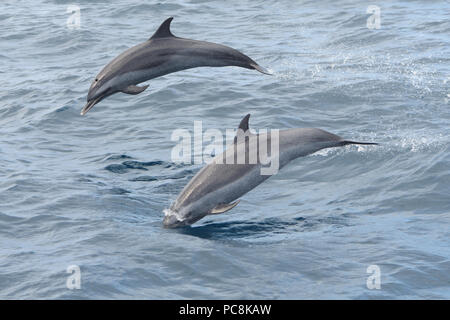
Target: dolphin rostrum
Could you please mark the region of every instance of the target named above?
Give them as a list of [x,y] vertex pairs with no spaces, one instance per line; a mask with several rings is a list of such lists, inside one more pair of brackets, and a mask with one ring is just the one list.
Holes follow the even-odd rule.
[[129,49],[122,53],[105,66],[92,83],[87,96],[87,103],[81,112],[81,116],[85,114],[96,104],[105,98],[115,93],[120,92],[135,95],[140,93],[147,89],[149,85],[137,86],[139,83],[171,73],[197,67],[213,67],[236,66],[256,70],[265,74],[271,74],[267,70],[259,65],[253,60],[244,54],[230,47],[218,44],[202,41],[193,40],[177,37],[171,33],[170,24],[173,18],[171,17],[164,21],[150,39]]
[[[183,189],[169,209],[164,210],[165,215],[163,225],[168,228],[174,228],[190,225],[208,215],[219,214],[230,210],[239,203],[239,198],[266,180],[271,175],[262,175],[260,169],[268,162],[262,159],[260,153],[261,143],[277,139],[278,147],[278,152],[271,152],[271,158],[278,157],[279,168],[281,168],[296,158],[306,156],[322,149],[337,147],[353,144],[362,145],[377,145],[377,143],[358,142],[347,140],[326,131],[315,128],[297,128],[277,131],[277,137],[273,136],[273,132],[256,134],[250,133],[248,125],[250,113],[240,123],[237,134],[232,145],[224,152],[214,158],[212,162],[201,169]],[[241,153],[245,153],[245,162],[239,162],[235,160]],[[251,153],[259,155],[254,163],[249,161]],[[249,143],[251,138],[257,138],[258,143]]]

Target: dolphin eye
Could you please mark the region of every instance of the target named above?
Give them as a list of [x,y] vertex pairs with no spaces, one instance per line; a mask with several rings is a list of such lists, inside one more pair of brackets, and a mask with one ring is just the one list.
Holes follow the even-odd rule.
[[95,81],[97,82],[98,80],[96,77]]

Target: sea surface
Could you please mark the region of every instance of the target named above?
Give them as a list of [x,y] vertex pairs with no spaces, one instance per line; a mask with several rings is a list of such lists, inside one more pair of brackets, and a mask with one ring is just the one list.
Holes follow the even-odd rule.
[[[5,0],[0,5],[0,299],[430,299],[450,299],[450,1],[304,1],[286,0],[194,1]],[[296,160],[243,197],[239,205],[225,214],[207,217],[187,229],[169,230],[162,228],[163,212],[203,164],[182,164],[172,160],[171,153],[177,142],[170,139],[175,129],[193,131],[194,121],[202,121],[203,129],[235,129],[246,114],[251,113],[250,126],[256,129],[318,127],[352,140],[378,142],[381,146],[352,146],[327,150]],[[116,94],[98,104],[85,117],[80,115],[91,82],[106,63],[126,49],[148,39],[165,19],[173,15],[172,31],[177,36],[234,46],[274,73],[270,76],[238,67],[190,69],[146,82],[151,86],[139,95]]]

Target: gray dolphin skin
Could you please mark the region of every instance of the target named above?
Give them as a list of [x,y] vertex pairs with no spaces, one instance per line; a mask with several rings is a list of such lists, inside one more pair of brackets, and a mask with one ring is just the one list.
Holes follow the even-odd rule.
[[81,115],[85,114],[96,104],[105,98],[115,93],[121,92],[133,95],[139,94],[148,88],[148,85],[142,86],[137,86],[139,83],[171,73],[187,69],[199,67],[215,67],[234,66],[253,69],[265,74],[270,74],[266,69],[260,66],[253,60],[239,51],[223,45],[207,42],[187,39],[174,36],[170,30],[170,24],[173,18],[171,17],[164,21],[150,39],[127,50],[111,61],[96,77],[90,87],[87,98],[87,103],[81,111]]
[[[268,162],[258,159],[253,162],[249,161],[248,154],[259,154],[258,150],[260,142],[256,144],[249,144],[249,137],[256,137],[262,141],[268,141],[269,146],[273,132],[255,135],[249,132],[248,122],[250,113],[240,122],[238,133],[233,145],[229,146],[225,152],[215,157],[212,162],[201,169],[183,189],[169,209],[164,210],[165,216],[162,224],[167,228],[181,227],[190,225],[208,215],[223,213],[233,208],[239,203],[238,199],[270,177],[270,175],[262,175],[260,169]],[[358,142],[347,140],[326,131],[315,128],[298,128],[278,131],[278,150],[277,154],[279,161],[279,168],[281,168],[296,158],[306,156],[322,149],[344,146],[349,144],[368,145],[377,145],[377,143]],[[246,152],[245,162],[236,161],[238,152]],[[244,134],[244,138],[238,136]]]

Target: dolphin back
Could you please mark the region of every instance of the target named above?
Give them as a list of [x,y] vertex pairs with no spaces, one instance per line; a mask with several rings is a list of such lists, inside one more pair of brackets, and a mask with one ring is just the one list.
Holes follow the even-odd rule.
[[[212,67],[235,66],[256,70],[265,74],[272,74],[248,56],[237,50],[228,46],[210,42],[194,40],[178,37],[171,32],[170,27],[173,17],[166,19],[147,42],[149,48],[155,49],[155,54],[160,60],[162,56],[167,57],[170,63],[176,63],[179,65],[168,69],[180,70],[198,67]],[[145,54],[149,57],[149,51]]]

